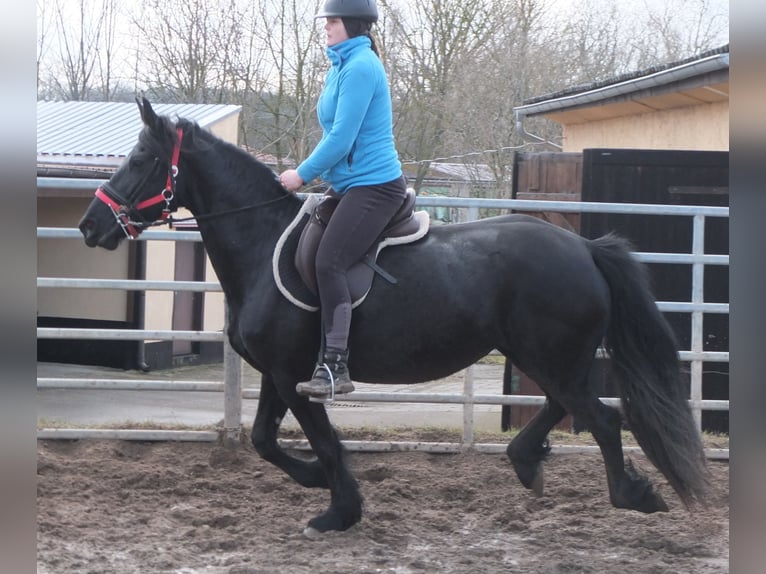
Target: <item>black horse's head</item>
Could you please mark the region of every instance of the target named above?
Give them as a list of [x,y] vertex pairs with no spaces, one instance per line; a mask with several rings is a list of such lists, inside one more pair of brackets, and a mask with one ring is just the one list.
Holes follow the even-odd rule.
[[96,196],[87,209],[78,226],[88,246],[114,250],[125,237],[132,239],[138,236],[149,223],[166,218],[177,206],[175,198],[178,161],[183,134],[167,117],[156,115],[148,100],[137,101],[144,127],[135,146],[117,171],[96,192]]

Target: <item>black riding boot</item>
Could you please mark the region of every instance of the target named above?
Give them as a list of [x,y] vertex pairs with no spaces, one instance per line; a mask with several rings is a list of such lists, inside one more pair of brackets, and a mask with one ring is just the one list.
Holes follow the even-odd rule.
[[296,387],[297,393],[304,396],[325,397],[333,394],[333,384],[334,386],[334,394],[343,394],[353,392],[354,386],[350,378],[347,365],[348,359],[348,351],[330,347],[324,350],[321,362],[317,363],[311,381],[298,383]]

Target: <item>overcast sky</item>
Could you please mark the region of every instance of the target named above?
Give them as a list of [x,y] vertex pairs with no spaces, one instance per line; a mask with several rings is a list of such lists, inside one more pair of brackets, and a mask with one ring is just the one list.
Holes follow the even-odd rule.
[[[596,7],[603,6],[605,12],[617,3],[620,15],[629,26],[633,21],[637,24],[642,21],[642,17],[648,10],[660,14],[667,10],[682,12],[681,8],[690,15],[690,19],[696,19],[701,6],[706,6],[708,15],[715,15],[722,32],[711,47],[718,47],[729,42],[728,25],[729,0],[547,0],[551,20],[564,22],[570,14],[586,13],[586,7]],[[41,28],[40,14],[42,9],[46,10],[47,25],[46,50],[47,56],[41,69],[43,76],[49,73],[45,64],[52,64],[55,59],[53,55],[63,51],[56,47],[55,28],[57,24],[55,20],[56,5],[60,2],[65,6],[73,22],[79,21],[80,5],[83,0],[37,0],[38,10],[38,35]],[[144,0],[118,0],[116,6],[122,16],[118,18],[118,26],[124,30],[118,40],[118,53],[133,53],[136,48],[136,38],[131,29],[131,13],[135,15],[140,8],[145,6]],[[122,60],[126,69],[113,71],[125,81],[131,82],[130,78],[134,75],[131,68],[133,57],[126,57]],[[95,9],[102,5],[103,0],[85,0],[85,15],[101,13]],[[309,6],[316,5],[315,0],[305,0]],[[397,0],[405,5],[412,0]],[[635,32],[638,37],[642,37],[640,29]],[[630,31],[623,30],[626,36],[630,37]]]

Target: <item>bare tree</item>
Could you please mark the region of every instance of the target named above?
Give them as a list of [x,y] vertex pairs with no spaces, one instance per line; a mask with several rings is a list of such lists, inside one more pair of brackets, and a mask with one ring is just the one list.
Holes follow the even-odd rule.
[[263,89],[254,94],[254,119],[251,128],[260,147],[274,154],[281,161],[300,162],[308,155],[319,137],[315,108],[323,76],[328,66],[323,49],[324,45],[319,34],[319,28],[314,19],[320,4],[319,0],[308,2],[297,0],[266,0],[260,5],[259,13],[261,24],[256,32],[258,41],[265,51],[262,73],[266,81]]
[[[397,107],[397,136],[401,151],[413,158],[419,169],[415,185],[419,186],[430,166],[430,159],[462,165],[462,176],[470,182],[471,193],[486,196],[509,196],[511,189],[511,171],[513,152],[525,144],[516,132],[512,109],[550,77],[546,72],[550,66],[549,53],[555,33],[545,27],[548,4],[545,0],[507,0],[499,2],[455,2],[441,5],[439,10],[429,8],[412,32],[407,28],[404,48],[398,46],[400,36],[387,35],[389,57]],[[399,8],[393,18],[412,20],[406,9]]]
[[556,44],[558,58],[552,63],[556,73],[551,76],[556,79],[560,88],[589,83],[613,76],[628,69],[631,61],[631,44],[625,41],[626,27],[618,4],[596,0],[587,0],[579,5],[577,12],[565,15],[565,20],[560,24],[562,32]]
[[101,41],[99,45],[99,56],[96,61],[99,83],[98,87],[104,100],[108,101],[112,100],[114,93],[118,86],[114,79],[116,50],[117,50],[118,7],[116,0],[102,0],[102,28]]
[[[114,39],[107,29],[113,20],[114,4],[113,0],[54,0],[52,17],[56,26],[58,50],[52,53],[49,70],[50,86],[54,96],[67,100],[85,100],[93,97],[96,91],[98,75],[94,76],[101,60],[101,52],[105,46],[105,38]],[[108,66],[102,71],[108,75]],[[41,12],[45,15],[45,9]]]
[[150,0],[131,15],[137,32],[139,56],[136,60],[136,83],[145,85],[149,92],[163,98],[198,103],[231,102],[243,105],[240,129],[241,141],[251,147],[274,154],[280,161],[289,158],[299,161],[309,153],[313,140],[318,139],[313,111],[321,77],[326,67],[314,20],[320,1],[282,0],[263,0],[255,3],[242,0],[228,0],[223,4],[214,0]]
[[219,47],[222,75],[225,80],[233,99],[247,98],[248,94],[260,92],[265,87],[264,72],[264,63],[267,51],[258,38],[258,28],[263,25],[259,15],[259,3],[245,2],[244,7],[232,10],[231,16],[226,23],[228,30],[227,37],[229,44]]
[[116,77],[115,62],[118,48],[119,8],[116,0],[39,0],[37,4],[38,35],[37,40],[37,75],[38,97],[68,100],[111,100],[121,87]]
[[[579,3],[575,12],[556,11],[561,8],[546,0],[516,0],[505,3],[505,9],[495,12],[501,24],[476,57],[466,59],[455,75],[451,87],[452,103],[447,105],[451,148],[466,150],[464,164],[471,160],[489,166],[496,181],[496,191],[501,197],[511,192],[511,167],[515,150],[530,146],[516,132],[512,108],[535,96],[540,96],[614,77],[622,73],[636,70],[639,53],[634,44],[627,40],[636,34],[632,24],[638,19],[636,14],[619,11],[620,6],[609,1],[589,0]],[[693,54],[709,48],[718,34],[709,0],[696,0],[687,5],[686,20],[694,25],[685,25],[665,8],[659,12],[645,12],[646,19],[664,25],[662,48],[652,59],[653,64],[681,57],[692,43],[682,38],[696,38]],[[541,117],[526,121],[526,127],[545,141],[554,142],[560,139],[560,126]],[[645,32],[639,43],[644,47],[653,43]]]
[[675,61],[698,54],[728,41],[728,3],[724,4],[711,0],[676,0],[657,7],[644,0],[645,9],[643,18],[639,18],[639,28],[634,33],[634,48],[637,54],[635,62],[636,66],[642,68],[666,62]]
[[550,63],[546,52],[554,37],[544,26],[547,9],[546,0],[513,0],[498,6],[495,13],[497,27],[475,56],[462,61],[452,87],[449,106],[453,138],[452,147],[467,151],[461,161],[467,166],[473,165],[472,173],[481,173],[486,167],[494,177],[494,188],[475,186],[484,195],[509,198],[511,191],[511,169],[514,152],[524,147],[524,141],[516,132],[513,108],[523,102],[525,98],[541,89],[541,83],[549,78]]
[[42,69],[45,58],[50,46],[49,38],[52,30],[51,15],[49,9],[49,4],[44,0],[37,0],[37,54],[36,61],[38,98],[44,86],[42,78],[43,71]]
[[[606,0],[582,0],[575,11],[565,12],[555,0],[426,0],[417,4],[403,0],[378,0],[380,19],[374,30],[391,85],[397,146],[404,161],[417,166],[415,185],[418,189],[433,160],[443,158],[463,163],[467,172],[477,173],[489,165],[499,195],[508,194],[513,152],[525,143],[516,130],[512,109],[530,98],[700,52],[726,42],[727,14],[721,10],[722,0],[680,0],[671,4],[645,0],[645,10],[625,16],[623,5]],[[120,44],[125,22],[120,19],[117,0],[38,0],[38,94],[65,99],[111,99],[118,93],[126,66],[132,66],[135,86],[164,99],[200,103],[229,102],[242,104],[242,141],[289,163],[299,162],[308,155],[321,134],[314,110],[327,65],[321,24],[313,18],[323,0],[146,0],[133,6],[129,19],[135,50],[133,58]],[[539,119],[532,128],[546,139],[558,138],[559,126]]]
[[230,80],[231,69],[225,64],[227,51],[237,39],[237,23],[240,15],[236,0],[226,0],[222,2],[207,0],[147,0],[141,7],[142,12],[133,14],[133,22],[140,36],[139,68],[143,80],[151,91],[163,97],[194,103],[208,103],[220,101]]
[[429,160],[448,153],[446,137],[449,126],[447,103],[451,89],[462,60],[474,57],[497,27],[496,11],[504,3],[498,0],[431,0],[421,3],[404,5],[392,0],[381,0],[380,4],[386,12],[387,58],[397,114],[396,135],[402,156],[419,159],[414,186],[418,190],[429,168]]

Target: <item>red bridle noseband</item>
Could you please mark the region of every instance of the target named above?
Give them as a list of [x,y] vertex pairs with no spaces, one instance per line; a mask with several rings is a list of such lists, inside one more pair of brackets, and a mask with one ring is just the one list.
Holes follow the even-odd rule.
[[160,193],[135,205],[131,205],[130,201],[123,198],[106,182],[96,190],[95,196],[109,207],[128,239],[136,239],[146,225],[145,221],[134,222],[130,217],[133,212],[141,219],[141,211],[158,204],[164,202],[165,206],[161,214],[160,221],[165,221],[171,213],[171,203],[175,195],[176,178],[178,174],[178,163],[183,133],[182,128],[177,128],[177,140],[174,147],[165,187]]

